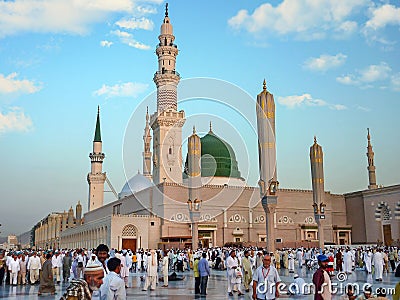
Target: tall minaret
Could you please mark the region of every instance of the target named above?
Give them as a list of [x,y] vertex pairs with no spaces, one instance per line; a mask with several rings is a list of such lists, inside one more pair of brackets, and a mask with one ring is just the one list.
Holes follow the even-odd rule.
[[152,180],[151,169],[151,156],[152,154],[150,150],[151,139],[152,139],[150,130],[148,109],[147,107],[146,118],[146,123],[144,131],[143,139],[144,143],[144,152],[142,153],[143,157],[143,175],[150,180]]
[[201,191],[201,185],[202,187],[201,178],[201,142],[200,137],[196,134],[195,127],[193,127],[193,133],[188,139],[188,176],[189,198],[188,203],[190,208],[189,212],[192,225],[192,249],[195,250],[198,248],[198,222],[200,217]]
[[68,218],[67,222],[68,228],[72,228],[74,225],[74,212],[72,206],[71,206],[68,212]]
[[180,74],[175,70],[176,58],[178,54],[178,49],[174,42],[173,28],[168,15],[168,5],[167,3],[164,19],[159,37],[159,43],[156,49],[156,53],[158,57],[158,70],[155,74],[153,79],[157,87],[157,112],[152,115],[150,120],[150,124],[153,130],[153,183],[158,184],[164,182],[182,183],[182,156],[181,152],[182,138],[182,127],[185,121],[185,116],[184,111],[177,111],[177,86],[180,80]]
[[315,220],[318,226],[318,233],[319,247],[323,249],[324,247],[324,234],[322,222],[325,218],[325,208],[326,204],[324,202],[324,183],[323,160],[323,153],[322,148],[317,142],[316,137],[314,137],[314,144],[310,148],[310,155],[311,171],[312,179],[313,199],[313,203]]
[[367,133],[368,131],[367,137],[368,141],[367,152],[366,154],[368,159],[368,165],[367,170],[368,168],[369,182],[368,189],[374,189],[378,188],[378,187],[376,183],[376,175],[375,171],[376,167],[374,165],[374,152],[373,152],[371,143],[370,136],[369,128],[367,128]]
[[263,89],[260,94],[257,95],[257,102],[256,106],[258,138],[259,160],[259,168],[260,178],[259,182],[260,190],[260,196],[262,200],[262,204],[266,214],[266,224],[267,250],[270,252],[275,250],[275,242],[274,215],[277,203],[277,197],[276,193],[278,188],[277,174],[276,169],[276,155],[275,132],[275,105],[273,95],[267,91],[265,78],[263,84]]
[[78,225],[78,226],[82,224],[82,204],[81,206],[80,202],[79,200],[76,206],[76,225]]
[[104,183],[106,179],[106,173],[102,173],[102,166],[105,156],[102,152],[102,145],[100,127],[100,110],[98,106],[97,119],[93,144],[93,152],[89,156],[91,160],[91,172],[87,176],[89,186],[88,207],[88,211],[91,211],[100,207],[103,206],[104,194]]

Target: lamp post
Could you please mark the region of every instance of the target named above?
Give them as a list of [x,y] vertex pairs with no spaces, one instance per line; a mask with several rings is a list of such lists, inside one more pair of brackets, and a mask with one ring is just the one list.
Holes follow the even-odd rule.
[[192,249],[193,251],[197,249],[198,247],[198,223],[200,216],[200,210],[202,201],[196,198],[193,202],[190,198],[187,202],[190,218],[191,223],[192,239]]
[[322,202],[318,205],[317,203],[313,203],[314,215],[314,217],[318,227],[318,234],[319,246],[321,249],[324,248],[324,239],[323,228],[321,223],[322,222],[320,221],[325,219],[325,210],[326,204]]

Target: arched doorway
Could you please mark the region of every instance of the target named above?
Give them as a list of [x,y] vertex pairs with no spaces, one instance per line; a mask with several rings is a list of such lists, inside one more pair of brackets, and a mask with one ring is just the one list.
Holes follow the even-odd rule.
[[136,251],[137,249],[137,236],[138,232],[137,228],[133,225],[131,224],[127,224],[129,225],[124,226],[122,232],[122,249],[129,249],[133,251]]
[[393,240],[392,239],[392,232],[391,227],[392,213],[390,208],[386,202],[382,201],[378,205],[375,211],[375,218],[376,220],[381,222],[382,230],[382,236],[383,242],[385,246],[390,246]]

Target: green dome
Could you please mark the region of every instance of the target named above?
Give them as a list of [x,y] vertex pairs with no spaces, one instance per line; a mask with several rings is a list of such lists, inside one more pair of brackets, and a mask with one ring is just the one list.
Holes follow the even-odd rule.
[[[211,131],[200,139],[201,143],[201,177],[222,177],[241,178],[241,176],[235,154],[231,146],[226,142],[217,136]],[[187,157],[186,159],[185,168],[185,172],[184,177],[188,176],[187,175]]]

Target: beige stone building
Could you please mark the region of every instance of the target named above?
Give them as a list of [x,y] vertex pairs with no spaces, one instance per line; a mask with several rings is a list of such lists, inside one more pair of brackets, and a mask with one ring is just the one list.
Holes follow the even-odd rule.
[[[323,205],[316,214],[314,194],[312,190],[279,189],[276,173],[276,157],[275,140],[271,138],[275,133],[275,103],[272,95],[267,91],[265,81],[262,92],[257,96],[257,115],[260,152],[260,178],[259,187],[249,186],[242,177],[234,149],[218,135],[218,131],[211,128],[208,134],[200,138],[194,131],[188,142],[188,155],[184,163],[181,151],[182,139],[182,127],[185,122],[185,113],[177,108],[177,87],[181,77],[175,68],[178,51],[170,19],[166,10],[156,51],[159,67],[154,76],[154,81],[157,87],[157,111],[150,116],[147,112],[143,143],[143,175],[137,174],[127,182],[114,201],[108,204],[103,203],[104,184],[108,178],[101,168],[104,158],[100,128],[100,114],[98,110],[92,154],[88,155],[91,160],[91,170],[87,177],[89,186],[88,211],[81,219],[82,208],[79,204],[75,218],[72,206],[68,213],[52,213],[35,225],[34,232],[36,247],[92,248],[103,242],[113,248],[197,247],[221,246],[230,242],[241,242],[273,247],[289,247],[317,245],[319,237],[323,236],[325,244],[348,244],[354,242],[373,242],[386,236],[388,212],[395,211],[399,217],[398,187],[372,190],[341,195],[332,194],[323,190],[323,184],[319,186],[318,204]],[[355,210],[365,214],[356,220],[346,213]],[[390,224],[393,236],[399,236],[398,222]],[[377,216],[379,211],[381,217],[371,229],[369,220]],[[323,235],[319,234],[316,216],[318,216]],[[375,169],[369,166],[370,178],[374,178]]]

